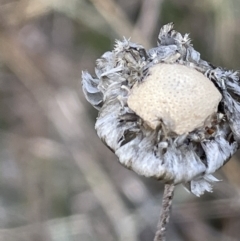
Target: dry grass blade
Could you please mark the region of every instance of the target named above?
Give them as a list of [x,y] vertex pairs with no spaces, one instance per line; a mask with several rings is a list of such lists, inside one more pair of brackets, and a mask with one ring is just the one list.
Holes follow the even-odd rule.
[[142,1],[142,4],[140,13],[137,21],[135,27],[134,32],[137,31],[141,30],[143,36],[150,41],[152,38],[157,25],[159,21],[157,20],[160,18],[161,6],[163,2],[162,0],[150,0],[148,1]]
[[134,34],[132,32],[134,28],[133,24],[128,20],[128,16],[124,13],[119,5],[112,0],[90,0],[96,8],[98,11],[104,18],[116,33],[121,37],[123,36],[128,37],[132,36],[132,38],[141,43],[144,47],[149,47],[149,40],[143,35],[139,29],[135,29]]
[[21,0],[19,1],[3,5],[0,6],[0,14],[4,16],[10,26],[18,27],[32,21],[34,19],[40,18],[48,14],[52,11],[61,13],[81,24],[83,24],[89,28],[99,33],[103,34],[107,36],[111,33],[104,20],[97,12],[93,7],[86,3],[86,1],[76,1],[76,0],[68,2],[60,0],[54,0],[50,1],[46,0]]
[[[6,65],[17,75],[19,79],[32,95],[35,99],[38,105],[57,131],[73,160],[77,163],[93,192],[106,213],[110,221],[113,225],[118,237],[122,240],[136,240],[135,223],[125,206],[110,180],[107,174],[97,162],[95,162],[99,157],[97,153],[92,151],[91,147],[84,145],[81,150],[80,143],[83,143],[81,132],[78,121],[73,122],[66,116],[61,107],[59,100],[63,100],[66,95],[57,96],[56,94],[46,82],[46,77],[38,69],[25,53],[23,49],[19,45],[15,38],[2,29],[1,28],[0,37],[0,50],[2,54],[2,58]],[[80,127],[88,131],[88,135],[93,134],[93,130],[87,125]],[[67,111],[73,111],[70,116],[76,116],[75,110],[70,109]],[[71,93],[67,92],[67,96],[76,96],[75,93]],[[70,126],[73,131],[68,128],[68,132],[63,131]],[[68,107],[73,106],[73,103],[68,103]],[[104,198],[107,194],[111,199]],[[85,115],[81,112],[82,119]],[[83,105],[79,103],[78,108]],[[91,155],[86,153],[94,153]],[[71,101],[71,98],[66,100]]]
[[211,1],[212,6],[213,6],[215,18],[215,36],[214,55],[216,62],[219,57],[220,54],[221,59],[226,63],[235,61],[232,59],[234,48],[234,40],[235,42],[234,35],[235,31],[237,22],[235,19],[233,14],[234,4],[232,0],[228,1],[221,0],[219,1]]
[[198,203],[190,203],[178,205],[177,204],[174,208],[174,222],[193,222],[197,221],[195,216],[200,217],[206,219],[226,218],[231,217],[238,217],[240,214],[240,204],[238,198],[234,198],[230,199],[225,199],[212,201],[202,202],[200,206]]

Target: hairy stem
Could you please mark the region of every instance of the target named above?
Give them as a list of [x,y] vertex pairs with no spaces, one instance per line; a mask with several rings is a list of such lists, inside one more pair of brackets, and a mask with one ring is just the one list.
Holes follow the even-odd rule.
[[158,224],[157,229],[155,236],[154,241],[166,241],[166,231],[167,225],[169,221],[170,217],[171,208],[174,192],[174,184],[165,184],[164,189],[163,199],[162,204],[162,208]]

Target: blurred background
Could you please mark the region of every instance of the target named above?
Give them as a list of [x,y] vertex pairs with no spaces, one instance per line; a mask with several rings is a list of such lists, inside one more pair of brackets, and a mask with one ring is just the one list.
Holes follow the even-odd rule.
[[[240,69],[240,0],[205,0],[199,1],[175,0],[17,0],[0,0],[0,183],[0,241],[148,241],[153,239],[161,206],[163,183],[141,177],[121,166],[114,155],[99,140],[94,129],[94,124],[97,113],[85,100],[81,89],[81,70],[88,70],[94,75],[95,60],[108,50],[112,50],[116,38],[120,39],[124,36],[147,47],[155,46],[160,27],[169,22],[174,22],[176,30],[182,33],[190,33],[195,48],[200,52],[203,59],[230,69]],[[223,181],[214,185],[214,192],[206,194],[198,198],[187,192],[180,185],[176,189],[171,220],[168,230],[168,240],[179,241],[240,241],[240,168],[239,153],[215,175]]]

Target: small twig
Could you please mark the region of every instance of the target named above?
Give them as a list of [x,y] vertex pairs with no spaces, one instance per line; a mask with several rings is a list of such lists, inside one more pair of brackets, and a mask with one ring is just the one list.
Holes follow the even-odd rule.
[[154,241],[166,241],[166,229],[170,218],[170,214],[173,196],[174,194],[174,184],[165,184],[164,189],[163,199],[162,204],[162,208],[159,221],[158,224],[157,230],[155,236]]

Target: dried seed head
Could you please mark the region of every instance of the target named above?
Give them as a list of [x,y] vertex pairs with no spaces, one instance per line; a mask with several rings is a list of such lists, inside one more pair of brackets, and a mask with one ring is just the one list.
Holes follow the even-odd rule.
[[187,35],[183,36],[173,29],[173,24],[169,23],[161,28],[158,38],[158,46],[148,50],[139,44],[133,43],[126,39],[117,42],[113,51],[104,53],[98,61],[95,69],[96,77],[92,76],[87,72],[83,72],[82,77],[83,91],[86,98],[99,112],[95,127],[98,135],[101,139],[118,157],[121,164],[141,175],[148,177],[153,177],[166,183],[183,183],[193,193],[198,196],[212,189],[210,183],[216,181],[212,174],[227,162],[239,147],[240,139],[240,79],[238,73],[226,70],[220,67],[215,67],[200,58],[200,54],[193,48]]
[[202,127],[206,124],[206,120],[214,114],[216,113],[218,105],[222,97],[222,96],[218,90],[211,81],[201,73],[192,68],[178,64],[157,64],[149,69],[149,75],[144,79],[142,83],[134,85],[127,101],[129,108],[133,110],[138,115],[153,129],[156,129],[160,122],[164,124],[168,131],[174,132],[179,135],[185,134],[190,132],[197,128]]

